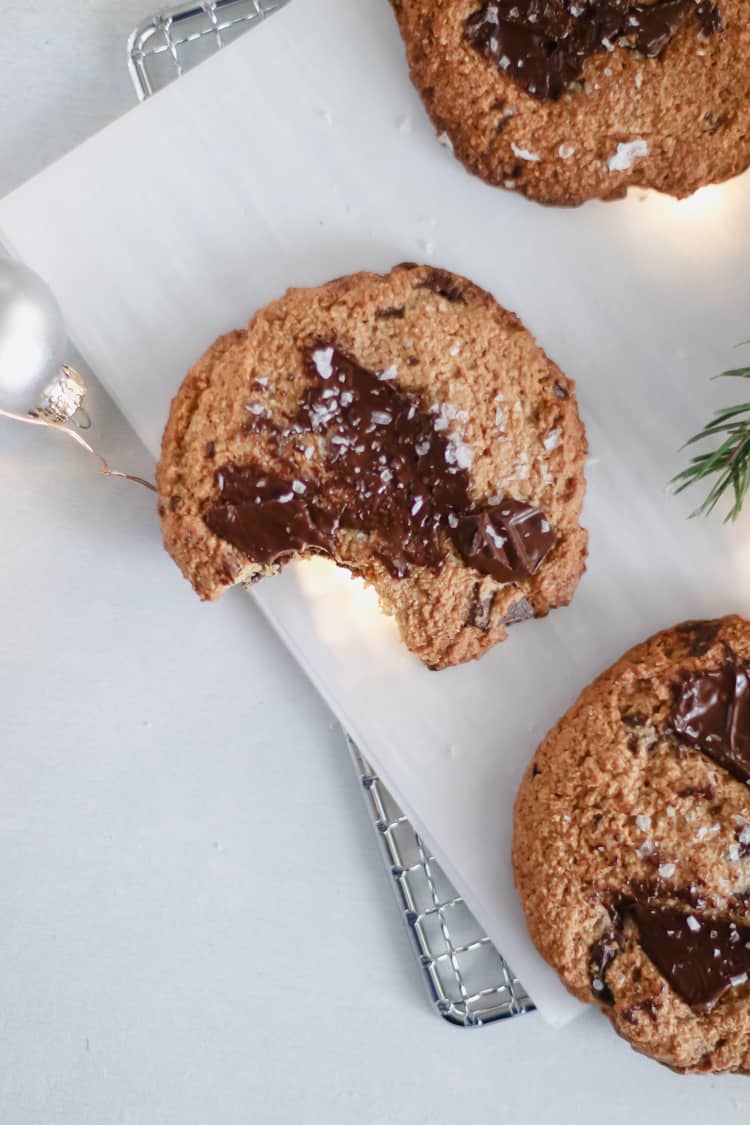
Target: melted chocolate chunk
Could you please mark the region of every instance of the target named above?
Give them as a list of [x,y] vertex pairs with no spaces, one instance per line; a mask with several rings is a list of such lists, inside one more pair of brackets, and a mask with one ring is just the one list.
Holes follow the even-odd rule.
[[466,303],[466,297],[461,286],[449,272],[435,268],[418,284],[418,288],[427,288],[452,303]]
[[691,621],[677,627],[677,633],[683,636],[692,638],[692,643],[690,647],[690,655],[698,657],[708,652],[715,642],[721,627],[721,621],[712,620],[704,621]]
[[512,498],[491,506],[476,508],[470,497],[470,478],[465,466],[465,449],[436,424],[438,417],[423,410],[417,396],[396,386],[392,372],[372,373],[331,344],[321,343],[305,354],[305,365],[312,381],[303,395],[290,432],[296,439],[303,433],[319,435],[324,462],[321,481],[285,479],[255,466],[226,465],[215,473],[220,500],[208,509],[204,519],[211,530],[246,553],[252,560],[268,566],[291,554],[317,549],[333,554],[337,530],[363,531],[373,537],[375,551],[395,577],[403,577],[411,564],[439,570],[446,555],[446,539],[450,540],[469,566],[504,583],[521,581],[534,574],[556,542],[556,535],[542,511]]
[[636,902],[629,909],[638,927],[641,944],[646,954],[677,994],[696,1012],[708,1014],[728,990],[745,983],[750,969],[750,927],[725,919],[713,919],[697,914],[689,914],[658,903]]
[[490,0],[467,19],[465,34],[467,41],[491,60],[529,94],[539,99],[558,99],[571,83],[580,79],[587,59],[602,52],[614,50],[617,45],[633,49],[650,58],[659,56],[691,13],[697,16],[702,34],[707,37],[723,30],[720,11],[708,0],[655,0],[649,5],[633,3],[628,0]]
[[709,800],[713,799],[715,791],[713,787],[708,784],[703,786],[687,786],[679,789],[676,793],[677,797],[686,798],[697,798]]
[[495,593],[491,590],[489,598],[483,597],[481,591],[482,583],[478,581],[474,586],[467,619],[467,623],[484,632],[488,632],[490,627],[492,606],[494,601]]
[[617,916],[614,927],[598,942],[592,945],[589,954],[589,967],[592,991],[598,1001],[609,1004],[614,1003],[614,997],[605,979],[607,968],[616,958],[619,952],[622,937],[621,930],[621,919]]
[[650,1018],[653,1023],[657,1023],[658,1013],[658,1007],[653,1000],[648,999],[639,1002],[622,1011],[623,1018],[633,1025],[639,1022],[638,1018],[641,1013],[645,1013]]
[[217,471],[216,476],[222,502],[208,509],[204,518],[209,529],[244,552],[255,562],[264,566],[272,566],[294,553],[315,550],[328,550],[336,525],[325,504],[308,483],[288,480],[253,465],[243,467],[228,465]]
[[633,729],[645,726],[648,721],[647,717],[644,713],[637,711],[632,711],[621,716],[622,723],[627,727]]
[[[663,879],[658,877],[651,879],[631,882],[629,892],[620,896],[619,906],[627,907],[637,901],[644,902],[659,902],[668,893],[670,899],[682,902],[695,909],[704,910],[707,905],[707,896],[700,890],[706,886],[701,880],[684,887],[670,887],[666,891]],[[620,908],[615,906],[615,912]]]
[[750,666],[741,661],[730,651],[725,665],[721,668],[687,674],[678,688],[669,721],[670,727],[679,740],[686,745],[699,750],[743,782],[750,782]]
[[723,22],[720,11],[716,4],[711,0],[699,0],[697,7],[697,15],[699,19],[701,27],[701,34],[705,37],[709,37],[724,30]]

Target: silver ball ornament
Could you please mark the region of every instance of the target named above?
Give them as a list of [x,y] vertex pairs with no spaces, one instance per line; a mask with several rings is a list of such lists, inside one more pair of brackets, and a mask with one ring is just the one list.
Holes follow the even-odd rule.
[[64,424],[70,421],[79,429],[87,429],[91,422],[82,404],[86,393],[84,377],[63,361],[67,338],[62,313],[50,289],[34,272],[17,262],[0,257],[0,416],[17,423],[52,428],[75,442],[98,460],[103,473],[110,477],[119,477],[156,492],[155,486],[145,479],[111,468],[104,456],[75,429]]
[[85,393],[85,383],[78,373],[63,364],[67,335],[60,307],[46,283],[29,268],[13,260],[0,258],[0,409],[21,413],[31,413],[59,422],[68,420],[79,410]]

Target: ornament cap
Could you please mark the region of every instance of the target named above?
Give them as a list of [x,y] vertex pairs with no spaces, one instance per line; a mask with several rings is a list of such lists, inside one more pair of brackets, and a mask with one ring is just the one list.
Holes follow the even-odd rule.
[[86,429],[90,427],[90,420],[82,405],[87,391],[86,382],[81,374],[68,364],[63,364],[56,375],[43,390],[38,405],[30,410],[32,416],[48,421],[61,424],[72,420],[79,428]]

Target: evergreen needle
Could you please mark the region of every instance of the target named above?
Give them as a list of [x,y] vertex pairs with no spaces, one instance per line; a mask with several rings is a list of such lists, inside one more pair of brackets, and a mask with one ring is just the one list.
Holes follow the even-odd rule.
[[[733,498],[732,506],[725,517],[725,522],[736,520],[742,510],[750,485],[750,402],[718,409],[705,427],[686,442],[684,448],[712,439],[723,439],[713,450],[693,456],[687,467],[671,480],[677,494],[698,483],[710,484],[710,488],[704,500],[692,515],[708,516],[726,494]],[[750,366],[726,371],[720,377],[750,379]]]

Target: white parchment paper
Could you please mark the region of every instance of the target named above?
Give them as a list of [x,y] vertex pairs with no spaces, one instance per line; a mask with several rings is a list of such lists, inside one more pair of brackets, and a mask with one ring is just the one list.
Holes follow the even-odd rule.
[[579,1009],[528,942],[509,867],[512,807],[517,783],[536,744],[589,680],[633,643],[676,620],[731,611],[750,612],[750,546],[747,521],[733,529],[687,519],[692,499],[669,497],[665,483],[684,461],[675,451],[720,402],[742,393],[742,387],[709,383],[710,376],[740,361],[735,345],[750,335],[750,180],[747,176],[679,203],[653,195],[574,210],[545,209],[472,179],[435,139],[410,83],[392,14],[384,0],[299,0],[0,203],[0,239],[49,280],[62,302],[72,337],[156,457],[170,399],[188,368],[219,333],[244,323],[253,311],[291,285],[314,284],[357,269],[383,270],[404,259],[432,262],[470,276],[520,315],[552,357],[576,380],[591,445],[585,520],[591,531],[590,567],[571,608],[513,630],[510,640],[471,666],[431,674],[407,653],[367,592],[318,560],[261,584],[253,595],[398,798],[548,1019],[561,1024]]

